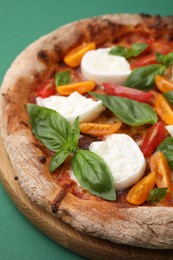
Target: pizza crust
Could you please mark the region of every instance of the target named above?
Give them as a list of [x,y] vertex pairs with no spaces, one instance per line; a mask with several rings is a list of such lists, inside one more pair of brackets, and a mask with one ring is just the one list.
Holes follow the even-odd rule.
[[108,202],[92,201],[88,200],[84,201],[65,191],[56,184],[48,171],[49,159],[45,162],[41,162],[39,158],[44,155],[44,148],[32,135],[26,110],[26,105],[29,101],[29,96],[32,94],[34,86],[45,77],[47,69],[52,67],[72,48],[85,41],[95,41],[97,46],[99,46],[108,41],[113,41],[115,37],[128,31],[141,30],[146,33],[162,33],[166,31],[171,38],[173,25],[173,17],[168,17],[162,18],[158,16],[134,15],[125,14],[123,15],[107,15],[83,20],[66,25],[43,37],[32,44],[21,53],[13,63],[7,72],[2,83],[0,101],[0,118],[1,136],[14,170],[14,176],[18,176],[19,182],[23,190],[31,199],[35,203],[43,207],[56,217],[60,218],[65,222],[82,232],[117,243],[150,248],[169,249],[173,249],[173,209],[168,207],[132,207],[124,208],[116,207],[116,203]]

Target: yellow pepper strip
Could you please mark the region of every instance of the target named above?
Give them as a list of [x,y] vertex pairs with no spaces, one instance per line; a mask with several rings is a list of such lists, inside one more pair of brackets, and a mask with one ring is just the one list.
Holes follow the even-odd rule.
[[150,191],[152,190],[155,184],[156,178],[156,176],[154,172],[152,172],[150,173],[144,177],[137,183],[131,188],[126,197],[126,200],[130,203],[134,205],[140,205],[146,201]]
[[173,124],[173,111],[171,107],[167,101],[163,96],[164,95],[158,94],[155,97],[155,108],[156,112],[160,117],[166,124]]
[[95,82],[93,81],[82,81],[84,82],[79,82],[65,85],[59,86],[56,87],[57,92],[62,95],[67,96],[76,91],[81,94],[83,94],[94,89],[95,87]]
[[84,134],[87,134],[97,136],[103,136],[108,135],[114,133],[118,131],[122,124],[122,122],[117,122],[119,123],[111,124],[107,124],[91,123],[81,123],[80,126],[80,132]]
[[156,75],[155,78],[155,83],[157,87],[160,91],[164,93],[169,91],[173,90],[173,82],[167,79],[163,76],[159,75]]
[[158,188],[168,188],[168,192],[171,192],[172,190],[172,185],[171,172],[166,158],[162,152],[161,151],[157,151],[151,156],[150,161],[150,165],[151,171],[153,171],[156,175],[156,184]]
[[68,53],[67,54],[64,58],[64,62],[69,66],[73,68],[79,66],[81,62],[81,60],[85,53],[89,51],[90,50],[94,50],[96,49],[96,45],[95,42],[92,42],[88,43],[84,43],[81,45],[75,48]]

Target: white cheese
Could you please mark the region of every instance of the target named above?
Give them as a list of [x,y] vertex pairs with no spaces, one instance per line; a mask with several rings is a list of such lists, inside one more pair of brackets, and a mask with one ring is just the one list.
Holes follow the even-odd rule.
[[169,134],[173,137],[173,125],[168,125],[164,128],[166,128]]
[[73,92],[70,96],[66,97],[62,96],[56,96],[56,95],[45,98],[37,97],[36,100],[37,105],[49,108],[58,112],[64,117],[71,123],[74,121],[77,116],[79,116],[79,121],[82,122],[89,122],[93,120],[99,116],[105,109],[105,108],[101,101],[95,101],[91,98],[87,98],[83,96],[77,92]]
[[124,82],[131,72],[130,68],[130,64],[128,62],[125,58],[121,56],[117,56],[109,54],[109,50],[112,48],[100,48],[100,49],[88,51],[83,57],[81,63],[81,71],[84,77],[89,80],[94,80],[97,84],[101,84],[105,82],[108,83],[112,83],[121,84]]
[[113,134],[109,136],[103,141],[91,143],[89,150],[96,153],[103,158],[108,165],[112,173],[116,190],[122,190],[127,188],[139,181],[143,175],[146,168],[146,162],[144,157],[138,146],[132,138],[125,134]]

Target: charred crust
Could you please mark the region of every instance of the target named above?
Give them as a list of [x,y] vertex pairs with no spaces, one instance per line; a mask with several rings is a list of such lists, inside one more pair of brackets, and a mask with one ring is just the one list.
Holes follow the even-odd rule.
[[38,59],[42,61],[47,63],[49,60],[49,58],[47,52],[44,50],[40,50],[37,54]]
[[17,180],[19,179],[18,176],[15,176],[14,179]]
[[5,93],[1,93],[2,96],[5,96]]
[[51,209],[52,213],[55,213],[53,214],[57,213],[59,205],[64,196],[65,196],[66,192],[63,188],[56,196],[52,202],[51,205]]
[[57,44],[54,45],[54,50],[57,57],[58,62],[63,56],[64,55],[62,47],[61,47]]
[[140,16],[143,18],[150,18],[153,17],[149,14],[144,13],[140,13]]
[[28,123],[24,122],[26,121],[21,120],[19,123],[19,124],[24,126],[28,128],[29,127]]
[[46,158],[43,154],[42,156],[39,156],[39,161],[42,163],[46,163]]

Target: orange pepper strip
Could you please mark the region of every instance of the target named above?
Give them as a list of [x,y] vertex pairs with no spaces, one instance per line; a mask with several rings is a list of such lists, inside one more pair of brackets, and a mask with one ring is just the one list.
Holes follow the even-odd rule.
[[93,81],[85,81],[83,82],[79,82],[65,85],[59,86],[56,87],[57,92],[62,95],[67,96],[76,91],[81,94],[86,93],[88,91],[90,91],[94,89],[95,87],[95,82]]
[[168,192],[171,192],[172,190],[172,185],[171,172],[169,167],[168,164],[167,160],[163,153],[160,151],[156,151],[151,157],[150,161],[150,165],[151,171],[155,172],[156,176],[156,185],[160,188],[166,187],[168,188]]
[[167,101],[163,96],[164,95],[158,94],[155,97],[155,109],[157,113],[163,121],[167,124],[173,124],[173,112],[171,108],[171,107]]
[[73,68],[74,67],[76,67],[80,65],[82,57],[84,56],[84,54],[90,50],[94,50],[96,49],[96,45],[95,42],[91,42],[89,43],[84,43],[81,45],[75,48],[68,53],[67,54],[64,58],[64,62],[69,66]]
[[173,82],[167,79],[163,76],[159,75],[156,75],[155,78],[155,83],[157,87],[160,91],[164,93],[169,91],[173,90]]
[[131,188],[126,197],[126,200],[130,203],[134,205],[140,205],[146,201],[149,193],[153,188],[155,184],[156,178],[156,176],[154,172],[152,172],[147,175],[147,176],[144,177],[137,183]]
[[80,132],[86,134],[98,136],[102,136],[111,134],[116,132],[117,131],[118,131],[122,124],[121,122],[117,122],[119,123],[111,124],[107,124],[91,123],[81,123],[80,126]]

